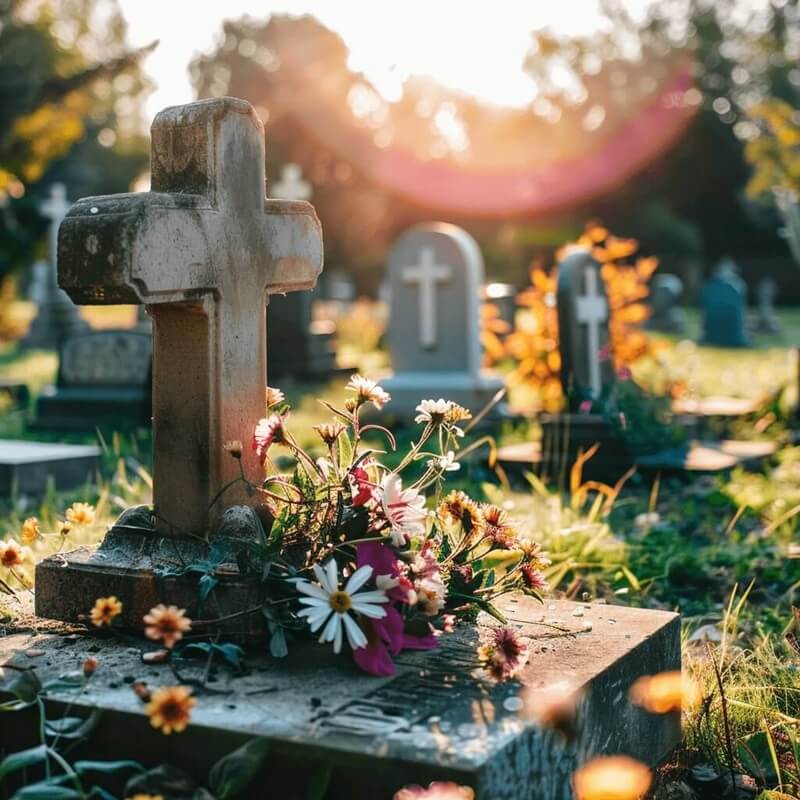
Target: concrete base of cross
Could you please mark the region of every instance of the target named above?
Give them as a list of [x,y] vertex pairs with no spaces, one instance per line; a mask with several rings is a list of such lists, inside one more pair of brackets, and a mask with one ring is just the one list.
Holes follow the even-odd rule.
[[[474,416],[480,413],[504,387],[503,379],[490,372],[483,372],[477,375],[459,372],[398,372],[380,381],[381,385],[393,398],[386,408],[386,413],[397,417],[399,421],[409,423],[414,419],[416,406],[424,399],[435,399],[442,398],[455,402],[470,410]],[[502,401],[493,407],[487,417],[494,420],[509,415],[506,405]]]
[[261,564],[251,557],[246,575],[241,572],[241,560],[250,551],[237,546],[237,539],[256,537],[260,526],[255,513],[245,506],[227,510],[209,542],[190,537],[161,535],[149,527],[149,511],[145,506],[127,510],[98,547],[84,547],[44,559],[36,565],[35,613],[41,617],[69,622],[85,621],[97,597],[116,596],[122,603],[122,612],[117,623],[126,629],[143,630],[143,616],[159,602],[184,608],[193,619],[208,620],[198,632],[218,631],[240,641],[255,640],[265,635],[266,623],[261,607],[265,600],[261,577]]
[[[439,648],[426,652],[405,652],[395,658],[397,675],[389,678],[370,677],[356,670],[347,652],[336,658],[329,647],[296,641],[286,659],[271,659],[263,646],[246,658],[248,670],[240,675],[215,662],[210,670],[206,658],[176,660],[176,664],[144,664],[141,653],[158,648],[157,643],[142,640],[138,648],[106,636],[82,635],[73,625],[62,634],[36,635],[36,620],[23,619],[0,640],[0,663],[36,669],[41,681],[79,669],[89,653],[97,659],[98,669],[82,691],[67,688],[48,692],[46,702],[52,715],[68,705],[70,716],[87,716],[98,709],[104,711],[81,757],[137,760],[149,766],[172,764],[187,770],[198,785],[208,785],[207,771],[214,761],[251,738],[261,736],[271,739],[268,758],[252,786],[270,786],[270,796],[303,797],[319,773],[331,772],[326,799],[369,800],[389,798],[404,784],[451,780],[475,788],[476,800],[572,800],[571,776],[576,767],[595,755],[627,754],[651,765],[661,762],[680,741],[679,714],[652,715],[631,704],[627,693],[639,677],[680,669],[680,620],[675,614],[594,603],[547,602],[544,607],[530,598],[511,596],[499,604],[509,623],[529,640],[530,660],[517,680],[498,685],[488,680],[477,662],[477,644],[497,622],[481,614],[477,626],[465,625],[442,637]],[[149,725],[142,702],[129,684],[140,679],[152,689],[177,682],[173,667],[185,682],[198,686],[190,727],[182,734],[165,737]],[[567,697],[576,695],[576,739],[566,742],[557,731],[536,725],[535,716],[555,695]],[[0,749],[8,753],[38,744],[35,715],[15,714],[14,724],[0,726]],[[7,668],[6,681],[18,674]]]

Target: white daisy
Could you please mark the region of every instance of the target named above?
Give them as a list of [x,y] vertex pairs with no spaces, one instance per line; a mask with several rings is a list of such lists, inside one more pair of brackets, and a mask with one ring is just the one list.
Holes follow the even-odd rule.
[[416,423],[423,423],[441,424],[445,419],[452,406],[452,402],[441,398],[437,400],[430,399],[424,400],[416,407],[416,411],[419,412],[415,418]]
[[367,402],[372,402],[376,409],[381,410],[385,404],[391,400],[391,396],[373,380],[355,373],[349,380],[345,388],[357,392],[357,401],[360,406]]
[[413,535],[424,535],[427,514],[425,510],[425,498],[412,488],[403,490],[401,478],[395,473],[390,473],[383,478],[382,487],[383,492],[382,499],[384,513],[391,525],[391,536],[393,544],[397,547],[403,547]]
[[436,469],[445,472],[459,471],[461,464],[456,460],[454,451],[450,450],[444,455],[427,460],[427,464],[429,468]]
[[297,590],[306,595],[298,601],[307,607],[298,612],[298,616],[307,618],[311,631],[315,633],[321,628],[320,643],[333,642],[335,654],[340,652],[343,638],[343,629],[353,650],[366,647],[367,638],[355,620],[348,612],[352,611],[363,616],[378,619],[386,616],[386,611],[380,604],[388,602],[386,594],[379,590],[357,592],[372,576],[373,568],[366,564],[352,573],[343,590],[339,588],[338,572],[335,560],[331,558],[324,567],[314,564],[313,569],[319,584],[302,579],[295,580]]

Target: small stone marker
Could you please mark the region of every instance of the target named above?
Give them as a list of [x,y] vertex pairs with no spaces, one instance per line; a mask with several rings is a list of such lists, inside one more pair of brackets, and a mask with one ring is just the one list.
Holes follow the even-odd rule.
[[97,427],[119,429],[150,425],[152,393],[152,337],[148,331],[119,329],[105,329],[72,336],[65,341],[61,349],[57,385],[45,388],[38,399],[35,427],[44,428],[93,430]]
[[[680,622],[676,614],[617,606],[550,601],[544,607],[530,598],[510,597],[499,603],[508,620],[530,644],[530,659],[517,680],[496,686],[483,678],[476,659],[477,636],[498,623],[482,614],[476,628],[464,624],[442,638],[438,650],[405,653],[396,659],[397,675],[391,678],[374,678],[355,671],[347,655],[337,659],[318,644],[296,645],[286,659],[269,659],[261,649],[247,656],[248,671],[239,677],[221,667],[212,692],[199,692],[189,728],[178,736],[165,737],[146,722],[141,701],[118,675],[142,676],[151,687],[173,684],[175,677],[167,664],[148,665],[145,676],[137,649],[113,638],[80,637],[66,645],[62,637],[7,632],[0,640],[0,662],[30,668],[29,650],[45,651],[36,667],[42,681],[77,668],[90,643],[100,666],[80,694],[70,689],[47,692],[46,703],[67,702],[78,716],[102,709],[101,727],[93,734],[107,744],[103,757],[135,759],[149,766],[168,763],[196,773],[198,764],[207,766],[254,735],[270,738],[270,754],[254,786],[270,785],[270,797],[305,797],[311,777],[330,767],[331,793],[352,798],[389,798],[404,785],[446,780],[474,787],[476,800],[572,800],[571,775],[578,765],[596,755],[626,754],[655,766],[680,742],[680,714],[650,714],[630,703],[628,695],[632,683],[640,677],[681,669]],[[577,705],[577,738],[568,744],[556,731],[538,727],[533,717],[543,704],[574,692],[582,695]],[[0,729],[0,745],[14,751],[30,745],[12,725]],[[200,678],[206,662],[199,660],[196,669],[182,661],[182,674]],[[122,737],[104,734],[116,730],[135,731],[137,735]]]
[[[265,411],[266,361],[265,305],[269,294],[313,287],[322,266],[321,229],[313,208],[308,203],[265,199],[264,134],[261,122],[250,104],[234,98],[216,98],[160,111],[152,125],[152,192],[82,199],[74,205],[62,225],[59,237],[59,279],[74,301],[97,304],[145,303],[153,321],[153,495],[157,533],[120,534],[108,547],[84,560],[69,553],[62,568],[48,558],[37,565],[37,614],[71,620],[76,601],[114,592],[135,609],[125,624],[142,625],[135,613],[136,601],[154,590],[153,572],[158,552],[201,546],[186,534],[205,537],[227,508],[259,502],[240,483],[225,489],[239,474],[239,463],[222,448],[230,439],[247,441]],[[244,447],[242,459],[246,473],[255,476],[261,467],[251,447]],[[70,591],[53,590],[65,579]]]
[[716,268],[714,274],[703,287],[701,299],[703,323],[702,343],[709,346],[729,348],[747,347],[749,343],[746,331],[745,309],[747,300],[745,284],[737,274],[735,263],[730,259],[724,259]]
[[57,490],[67,490],[80,487],[93,478],[100,465],[101,449],[94,446],[55,444],[42,442],[2,440],[0,444],[0,497],[8,497],[15,493],[23,496],[42,497],[51,482]]
[[561,358],[561,381],[565,397],[569,398],[570,410],[577,410],[584,400],[599,400],[614,383],[614,374],[610,350],[609,327],[609,307],[599,265],[586,250],[574,250],[558,266],[557,301]]
[[53,183],[50,198],[41,203],[39,210],[41,214],[49,220],[48,233],[48,245],[49,261],[38,261],[34,263],[32,271],[32,282],[29,297],[37,306],[37,313],[23,342],[24,346],[30,348],[57,349],[63,341],[65,336],[86,330],[88,326],[81,317],[78,309],[71,301],[64,291],[59,288],[57,280],[56,258],[59,227],[70,207],[64,183]]
[[480,318],[480,291],[484,277],[483,261],[477,242],[463,229],[444,223],[431,223],[416,226],[402,234],[392,248],[388,269],[391,303],[388,337],[394,374],[381,383],[393,397],[389,409],[403,419],[413,418],[415,408],[422,399],[442,397],[456,402],[478,413],[502,387],[504,382],[497,376],[481,369]]
[[651,315],[645,324],[648,329],[666,333],[681,334],[686,330],[686,313],[678,306],[684,291],[683,281],[676,275],[658,273],[651,282],[649,299],[651,310]]
[[312,191],[311,184],[302,178],[302,170],[299,165],[292,163],[288,163],[282,168],[280,180],[271,185],[270,195],[278,199],[291,200],[300,200],[307,201],[311,199]]
[[764,277],[758,283],[756,288],[757,302],[757,314],[755,326],[755,332],[774,335],[780,333],[781,328],[775,310],[774,303],[777,290],[777,283],[771,277]]

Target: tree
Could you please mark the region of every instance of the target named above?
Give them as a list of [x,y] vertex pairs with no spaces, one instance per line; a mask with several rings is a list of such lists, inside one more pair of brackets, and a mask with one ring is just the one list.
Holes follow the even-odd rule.
[[125,43],[125,26],[114,0],[62,0],[53,4],[39,0],[0,0],[0,280],[16,267],[29,261],[41,243],[46,223],[36,211],[51,182],[64,180],[73,196],[125,190],[147,164],[147,141],[142,132],[141,103],[147,85],[138,66],[144,51],[131,51]]

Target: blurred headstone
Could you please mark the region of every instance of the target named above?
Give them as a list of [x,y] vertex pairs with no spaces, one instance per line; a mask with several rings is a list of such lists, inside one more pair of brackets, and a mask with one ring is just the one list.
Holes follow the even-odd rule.
[[[269,377],[273,384],[286,377],[305,379],[325,378],[336,371],[336,327],[334,322],[329,320],[313,321],[313,306],[315,291],[270,295],[267,319],[267,360]],[[295,201],[309,201],[312,194],[311,184],[303,179],[301,166],[288,162],[282,167],[280,180],[268,186],[270,196],[279,199]]]
[[774,304],[777,291],[777,284],[771,277],[764,277],[758,283],[756,288],[757,304],[757,313],[754,328],[757,333],[776,334],[780,333],[780,325],[776,315]]
[[282,378],[314,379],[325,378],[336,371],[336,324],[331,320],[313,320],[313,291],[290,292],[284,295],[276,294],[270,296],[267,317],[267,360],[269,380],[275,385]]
[[392,247],[388,268],[391,302],[388,338],[394,374],[381,383],[392,396],[391,410],[401,418],[409,419],[422,399],[442,397],[458,403],[477,413],[503,388],[503,380],[496,375],[481,369],[482,354],[480,339],[480,290],[484,277],[483,259],[477,242],[465,231],[453,225],[441,223],[428,223],[414,227],[402,234]]
[[301,166],[293,163],[288,163],[282,167],[280,180],[270,186],[270,196],[278,199],[293,200],[301,200],[305,201],[310,200],[312,192],[311,184],[303,179]]
[[136,330],[108,329],[74,335],[65,340],[61,349],[57,382],[55,386],[45,388],[38,399],[35,427],[59,429],[93,429],[97,427],[129,428],[150,425],[151,412],[152,338],[149,332]]
[[512,284],[493,282],[487,284],[482,287],[482,296],[485,303],[489,303],[495,306],[497,310],[497,318],[508,324],[509,328],[513,331],[517,306],[517,287]]
[[51,196],[39,206],[40,213],[49,220],[48,237],[48,261],[37,261],[33,266],[33,272],[29,299],[37,305],[37,313],[23,342],[24,346],[30,348],[57,349],[67,336],[87,330],[88,326],[80,315],[78,307],[74,305],[65,292],[58,287],[56,261],[57,255],[58,229],[70,206],[66,193],[66,187],[60,183],[54,183],[51,188]]
[[679,306],[684,290],[683,282],[677,275],[657,273],[651,282],[649,299],[651,310],[651,315],[645,324],[648,329],[666,333],[682,334],[686,328],[686,315],[683,309]]
[[96,446],[24,441],[3,440],[0,450],[0,497],[20,496],[40,498],[52,486],[61,491],[78,488],[93,478],[100,466],[101,449]]
[[746,347],[749,343],[746,331],[746,321],[745,314],[747,298],[745,284],[739,276],[734,262],[730,259],[724,259],[717,266],[712,277],[706,283],[702,291],[701,299],[703,323],[702,334],[702,343],[706,345],[729,348]]
[[559,264],[558,273],[557,302],[561,359],[561,379],[564,396],[569,398],[570,410],[577,411],[585,401],[598,401],[614,383],[614,372],[611,357],[609,327],[609,306],[599,265],[588,251],[579,250],[571,253]]

